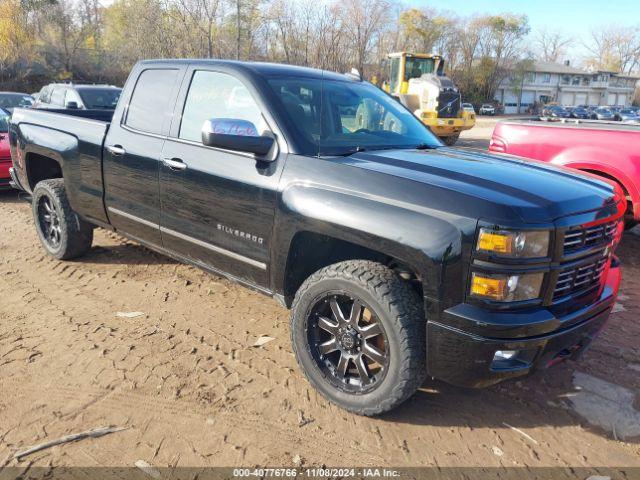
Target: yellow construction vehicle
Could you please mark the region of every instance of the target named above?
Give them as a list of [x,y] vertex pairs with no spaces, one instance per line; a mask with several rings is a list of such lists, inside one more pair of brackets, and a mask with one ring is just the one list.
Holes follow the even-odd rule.
[[395,97],[408,108],[446,144],[451,145],[455,144],[461,132],[472,128],[475,124],[475,112],[463,110],[461,103],[461,95],[458,89],[444,73],[444,60],[442,56],[433,54],[418,54],[405,52],[389,53],[389,81],[384,83],[382,88]]

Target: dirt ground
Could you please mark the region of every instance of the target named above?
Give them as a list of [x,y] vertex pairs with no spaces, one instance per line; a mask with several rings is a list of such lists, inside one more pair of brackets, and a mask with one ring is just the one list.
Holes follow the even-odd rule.
[[[155,466],[288,466],[292,465],[365,466],[636,466],[640,467],[640,324],[637,313],[640,302],[640,232],[627,233],[619,251],[625,269],[622,295],[608,326],[580,363],[565,363],[543,374],[479,391],[455,388],[430,379],[409,402],[390,414],[374,419],[353,416],[328,403],[309,386],[297,366],[289,343],[288,312],[272,300],[191,267],[182,265],[105,231],[97,229],[93,249],[83,260],[62,263],[47,257],[37,241],[29,206],[14,193],[0,193],[0,466],[132,466],[141,459]],[[122,426],[128,429],[108,436],[50,448],[17,461],[12,454],[29,446],[75,432],[106,425]],[[276,339],[260,347],[252,346],[262,334]],[[120,317],[116,312],[143,312],[134,318]]]

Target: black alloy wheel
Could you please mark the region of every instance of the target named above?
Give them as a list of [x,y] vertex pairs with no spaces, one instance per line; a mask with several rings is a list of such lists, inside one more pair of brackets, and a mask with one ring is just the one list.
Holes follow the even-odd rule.
[[365,393],[375,388],[383,379],[389,365],[389,347],[387,337],[381,322],[371,308],[362,301],[340,292],[332,292],[317,299],[309,312],[307,323],[307,334],[312,356],[318,366],[334,386],[348,393]]
[[38,210],[38,220],[40,224],[40,228],[44,239],[53,250],[57,250],[61,244],[62,232],[59,213],[56,209],[55,205],[51,198],[47,195],[42,195],[38,201],[37,212]]

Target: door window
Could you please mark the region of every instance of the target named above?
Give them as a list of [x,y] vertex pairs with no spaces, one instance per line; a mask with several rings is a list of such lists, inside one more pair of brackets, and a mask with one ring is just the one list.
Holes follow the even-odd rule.
[[170,100],[178,75],[178,69],[147,69],[142,72],[138,78],[129,105],[125,125],[140,131],[157,134],[162,133],[162,128],[167,112],[171,109]]
[[227,123],[237,120],[239,125],[246,125],[246,122],[251,122],[256,130],[244,128],[236,131],[254,132],[261,135],[269,129],[254,98],[242,82],[231,75],[223,73],[208,71],[196,71],[193,76],[185,102],[179,134],[179,138],[186,140],[200,142],[202,138],[202,129],[205,121],[213,119],[223,120]]
[[49,87],[43,87],[38,97],[39,104],[40,103],[48,103],[50,102],[51,92],[51,88]]

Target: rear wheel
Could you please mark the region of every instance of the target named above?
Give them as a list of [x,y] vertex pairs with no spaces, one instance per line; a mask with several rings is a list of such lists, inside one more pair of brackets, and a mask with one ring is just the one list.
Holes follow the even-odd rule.
[[411,396],[425,379],[425,327],[420,299],[410,285],[385,266],[371,261],[357,260],[338,263],[321,269],[305,281],[297,293],[292,308],[292,341],[297,360],[311,384],[324,396],[344,409],[363,415],[375,415],[391,410]]
[[439,137],[442,142],[447,146],[451,146],[455,145],[458,140],[460,136],[459,132],[458,134],[453,135],[449,136]]
[[53,257],[61,260],[74,258],[82,255],[90,249],[93,238],[93,226],[80,218],[71,208],[66,195],[63,179],[50,179],[39,182],[34,189],[32,197],[32,210],[38,236],[45,250]]

